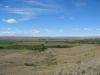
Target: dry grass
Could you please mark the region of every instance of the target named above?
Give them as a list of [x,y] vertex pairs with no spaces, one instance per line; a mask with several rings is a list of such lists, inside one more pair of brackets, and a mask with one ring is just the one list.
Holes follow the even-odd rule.
[[37,52],[29,50],[0,50],[0,75],[100,75],[100,46],[95,45],[91,45],[85,44],[86,45],[82,45],[71,48],[51,48],[43,52]]

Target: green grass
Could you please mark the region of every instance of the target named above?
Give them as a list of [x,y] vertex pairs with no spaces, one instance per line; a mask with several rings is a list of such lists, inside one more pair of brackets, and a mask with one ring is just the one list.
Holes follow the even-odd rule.
[[34,40],[36,39],[32,40],[33,39],[29,40],[25,39],[27,40],[23,39],[17,40],[10,40],[12,39],[8,40],[10,39],[2,40],[1,38],[0,43],[0,49],[23,49],[38,50],[42,50],[44,47],[44,49],[51,48],[69,48],[75,46],[79,44],[96,44],[100,45],[100,39],[89,39],[75,40],[67,40],[59,39],[55,40],[47,39],[38,39]]
[[0,40],[0,41],[0,45],[7,45],[11,44],[11,45],[17,42],[12,41],[2,40]]

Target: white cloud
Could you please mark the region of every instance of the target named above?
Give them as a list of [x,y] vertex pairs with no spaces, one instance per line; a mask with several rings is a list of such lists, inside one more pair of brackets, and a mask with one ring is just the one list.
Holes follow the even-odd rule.
[[24,21],[32,19],[34,16],[35,18],[35,10],[34,12],[32,8],[8,8],[10,7],[6,8],[5,8],[7,12],[8,10],[8,13],[17,15],[21,18],[18,18],[18,21]]
[[35,34],[41,33],[40,32],[40,31],[36,29],[34,29],[31,31]]
[[87,6],[88,0],[75,0],[75,6],[78,7],[82,7]]
[[39,1],[35,0],[24,0],[24,2],[29,4],[33,6],[37,6],[38,8],[38,6],[43,8],[41,9],[46,9],[44,8],[48,9],[51,8],[55,8],[59,6],[56,4],[54,6],[53,2],[55,1],[50,1],[48,0],[44,2]]
[[3,21],[9,24],[16,24],[17,23],[16,19],[10,18],[12,19],[3,19]]
[[83,30],[87,31],[91,31],[93,29],[89,28],[83,28]]
[[6,32],[2,32],[2,34],[10,34],[11,35],[17,33],[13,31],[4,31]]
[[32,14],[32,10],[29,8],[7,8],[7,11],[10,13],[22,15],[27,15]]
[[4,6],[5,8],[9,8],[9,6]]
[[44,29],[45,32],[49,32],[50,30],[46,28],[47,29]]
[[33,18],[35,18],[42,13],[46,12],[47,10],[48,12],[48,9],[38,8],[28,8],[30,7],[26,8],[8,8],[10,7],[6,8],[5,8],[7,12],[8,10],[8,13],[14,14],[19,16],[21,18],[18,18],[18,21],[24,21],[29,20]]
[[58,18],[62,19],[65,19],[65,16],[61,16]]
[[0,32],[0,36],[15,36],[16,34],[16,32],[9,29],[8,30]]
[[38,17],[40,15],[48,13],[49,14],[50,13],[51,15],[52,12],[55,13],[57,12],[58,14],[58,9],[60,13],[60,9],[61,9],[59,5],[52,0],[53,1],[49,0],[45,1],[35,0],[20,0],[18,1],[26,3],[22,6],[21,7],[20,3],[18,7],[13,6],[15,7],[9,5],[9,4],[5,6],[4,6],[3,10],[4,10],[8,13],[12,14],[13,16],[13,14],[16,15],[18,15],[16,16],[20,18],[17,18],[17,21],[24,21],[32,19]]

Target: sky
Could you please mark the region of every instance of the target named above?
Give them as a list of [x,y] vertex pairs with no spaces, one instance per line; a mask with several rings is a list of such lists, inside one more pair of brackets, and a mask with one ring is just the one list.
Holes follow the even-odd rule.
[[0,0],[0,36],[100,36],[100,0]]

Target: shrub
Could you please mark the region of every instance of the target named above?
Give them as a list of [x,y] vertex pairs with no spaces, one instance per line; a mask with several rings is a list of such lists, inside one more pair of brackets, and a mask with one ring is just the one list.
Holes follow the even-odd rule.
[[46,50],[48,48],[43,44],[39,45],[35,46],[34,45],[33,50],[37,50],[42,51]]
[[36,64],[30,63],[29,63],[24,63],[25,66],[34,66],[35,68]]
[[70,48],[74,46],[71,45],[56,45],[52,46],[46,46],[49,48]]
[[4,49],[4,47],[2,46],[0,46],[0,49]]

